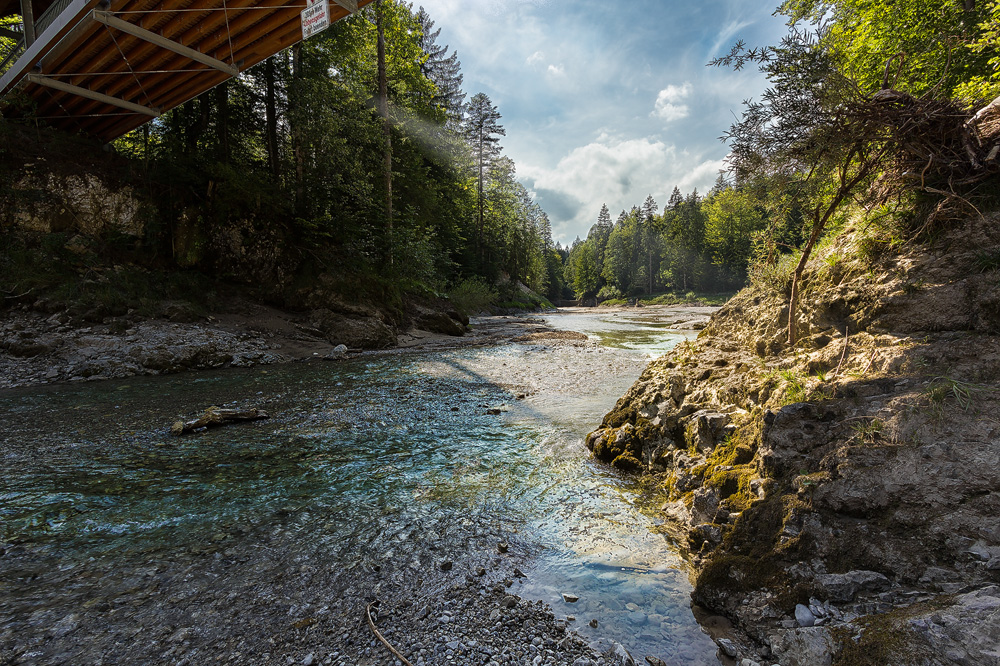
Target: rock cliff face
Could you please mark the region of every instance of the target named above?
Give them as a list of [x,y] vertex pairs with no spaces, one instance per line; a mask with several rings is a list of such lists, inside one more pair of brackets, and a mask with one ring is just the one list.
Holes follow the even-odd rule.
[[623,469],[658,475],[671,499],[665,506],[698,569],[694,600],[731,618],[757,642],[758,653],[782,664],[1000,664],[1000,402],[1000,219],[995,216],[949,228],[928,245],[910,244],[891,254],[875,255],[865,232],[849,228],[810,263],[798,324],[801,338],[793,348],[786,345],[787,287],[745,289],[716,314],[698,339],[653,362],[586,442],[596,457]]

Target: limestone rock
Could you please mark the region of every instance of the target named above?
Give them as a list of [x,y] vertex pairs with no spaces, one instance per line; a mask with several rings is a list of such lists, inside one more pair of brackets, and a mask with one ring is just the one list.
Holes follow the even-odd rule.
[[313,325],[332,343],[345,345],[352,348],[371,349],[381,349],[396,345],[396,335],[392,328],[387,324],[375,312],[367,312],[363,315],[346,314],[321,307],[313,313]]
[[716,641],[721,651],[729,658],[736,658],[738,653],[736,645],[732,640],[725,638],[721,638]]
[[771,644],[774,656],[778,658],[783,666],[831,666],[834,647],[834,642],[828,630],[822,626],[796,629],[780,633],[772,637]]
[[874,592],[884,591],[889,588],[890,582],[884,575],[870,571],[857,570],[842,574],[823,574],[816,576],[816,580],[831,601],[838,602],[847,602],[852,601],[859,591]]
[[909,621],[909,628],[919,634],[931,647],[934,653],[946,655],[955,663],[988,666],[1000,666],[1000,586],[989,586],[978,590],[958,596],[950,607]]
[[624,646],[616,641],[612,641],[612,647],[603,655],[615,666],[637,666],[635,660]]

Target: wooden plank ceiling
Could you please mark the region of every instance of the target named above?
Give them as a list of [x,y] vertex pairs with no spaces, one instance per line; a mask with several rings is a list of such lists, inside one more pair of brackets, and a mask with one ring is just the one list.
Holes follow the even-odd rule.
[[[12,79],[0,94],[8,96],[15,87],[35,105],[35,115],[54,127],[73,132],[82,132],[109,141],[147,122],[153,115],[171,109],[225,81],[235,70],[242,71],[302,39],[300,12],[306,7],[306,0],[111,0],[76,0],[65,11],[75,14],[45,30],[16,63],[6,78]],[[66,84],[125,102],[128,108],[84,97],[68,88]],[[172,45],[162,46],[163,38],[221,62],[209,65],[180,52]],[[331,21],[348,16],[348,10],[330,1]],[[359,0],[356,4],[361,8],[372,0]],[[124,21],[131,25],[126,27],[115,21]],[[228,64],[228,72],[217,67]]]

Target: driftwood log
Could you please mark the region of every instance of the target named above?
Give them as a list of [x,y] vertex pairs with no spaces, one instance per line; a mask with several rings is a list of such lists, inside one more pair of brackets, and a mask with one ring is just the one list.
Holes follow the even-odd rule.
[[248,421],[252,421],[269,418],[268,414],[258,409],[224,409],[216,407],[209,407],[203,414],[194,420],[186,421],[177,421],[170,427],[171,434],[178,436],[189,433],[215,427]]

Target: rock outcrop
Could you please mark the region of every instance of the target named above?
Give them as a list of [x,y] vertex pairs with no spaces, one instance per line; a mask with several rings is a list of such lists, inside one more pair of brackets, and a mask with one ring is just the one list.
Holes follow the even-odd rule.
[[663,508],[698,568],[695,601],[730,618],[760,644],[760,653],[783,664],[1000,664],[997,636],[1000,559],[1000,313],[1000,230],[995,219],[972,220],[944,231],[929,245],[911,244],[890,255],[873,252],[870,234],[850,228],[809,263],[798,324],[801,340],[792,348],[786,344],[788,284],[745,289],[717,313],[698,339],[653,362],[586,441],[596,457],[620,468],[658,475],[670,499]]

